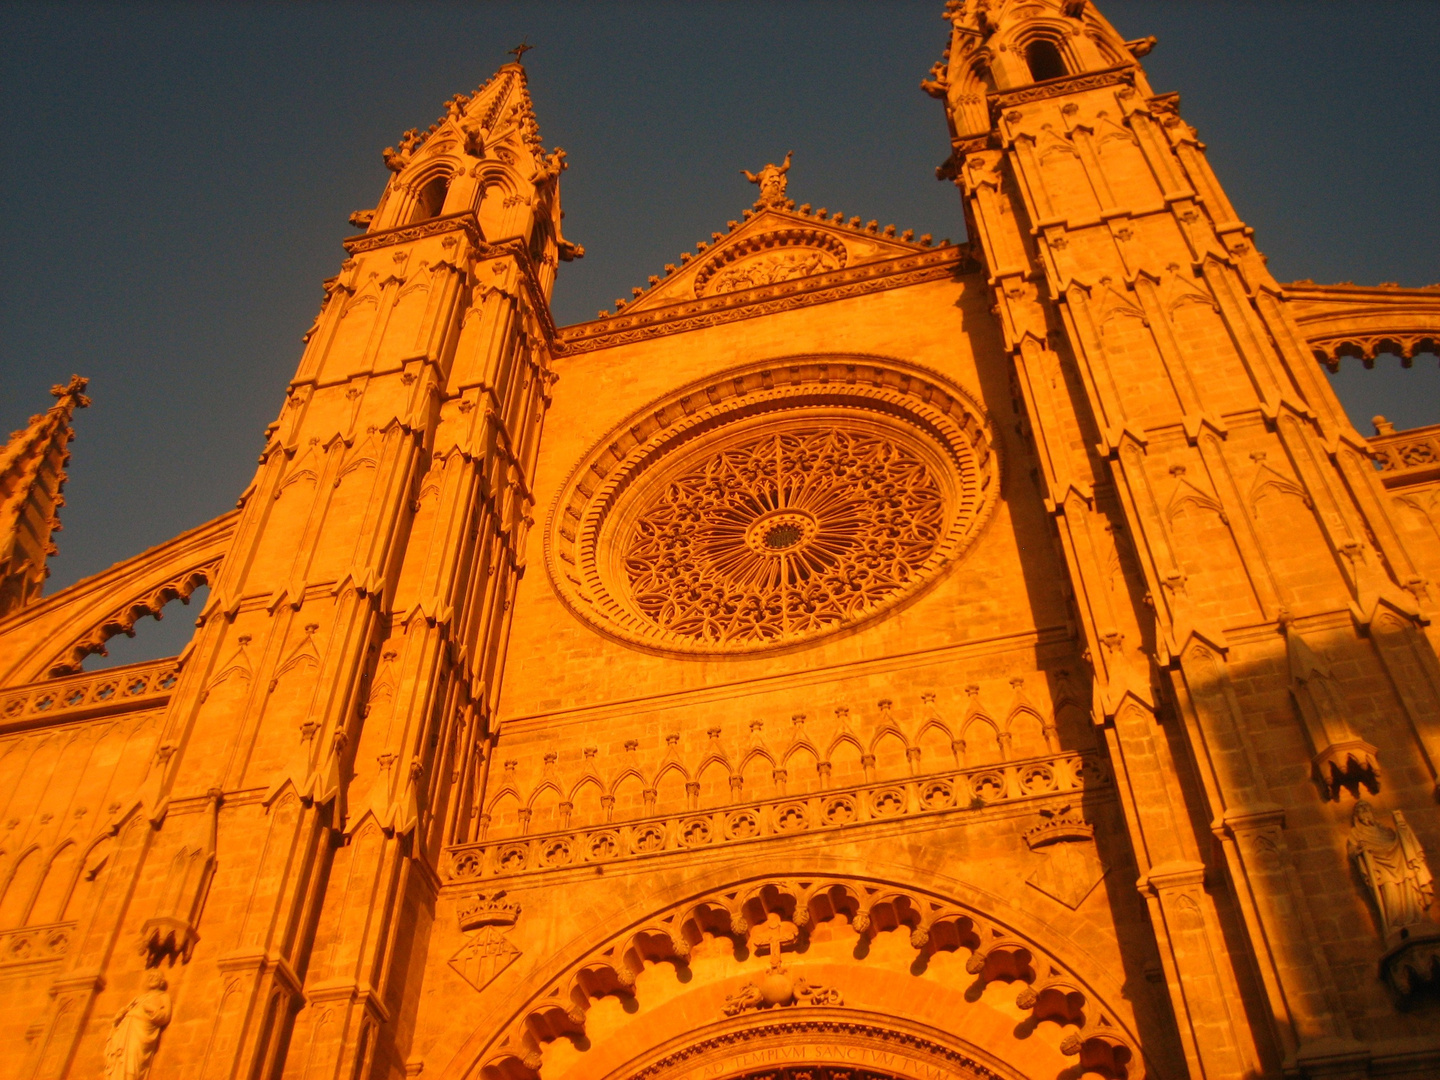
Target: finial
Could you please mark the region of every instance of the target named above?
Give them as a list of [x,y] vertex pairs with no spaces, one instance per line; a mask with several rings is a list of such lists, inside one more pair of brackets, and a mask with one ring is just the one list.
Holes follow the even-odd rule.
[[742,174],[752,183],[759,184],[760,194],[754,205],[757,209],[768,207],[783,207],[786,201],[787,180],[785,175],[790,167],[793,151],[788,151],[783,162],[779,167],[773,163],[767,163],[758,174],[742,169]]
[[68,398],[79,408],[84,408],[89,406],[91,402],[89,397],[83,393],[89,382],[88,378],[72,375],[68,384],[57,384],[51,387],[50,394],[63,402]]
[[522,40],[520,44],[510,50],[507,50],[507,54],[515,56],[515,63],[523,65],[523,56],[525,52],[532,50],[535,46],[530,45],[527,41]]

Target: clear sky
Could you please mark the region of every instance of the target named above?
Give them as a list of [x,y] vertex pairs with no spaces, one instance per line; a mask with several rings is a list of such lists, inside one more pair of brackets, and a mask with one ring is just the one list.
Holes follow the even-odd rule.
[[[563,266],[553,306],[561,324],[589,318],[743,210],[755,193],[739,174],[795,150],[789,193],[798,200],[957,240],[965,235],[956,192],[932,176],[948,149],[941,107],[917,87],[946,42],[941,0],[683,3],[26,5],[0,5],[0,112],[7,135],[0,231],[0,423],[7,432],[50,403],[48,387],[75,372],[90,376],[94,406],[79,415],[52,591],[227,510],[251,478],[265,425],[275,417],[321,297],[320,281],[338,271],[349,212],[374,205],[387,177],[379,152],[405,129],[434,121],[446,97],[481,84],[523,37],[537,47],[525,57],[543,138],[570,153],[562,190],[568,237],[588,247],[585,260]],[[1212,162],[1280,280],[1440,282],[1440,79],[1440,5],[1433,1],[1246,3],[1101,0],[1101,8],[1127,37],[1159,36],[1145,65],[1157,90],[1180,90],[1183,113],[1208,143]],[[1405,427],[1440,421],[1440,370],[1430,356],[1403,372],[1395,362],[1343,371],[1336,384],[1362,431],[1377,411]]]

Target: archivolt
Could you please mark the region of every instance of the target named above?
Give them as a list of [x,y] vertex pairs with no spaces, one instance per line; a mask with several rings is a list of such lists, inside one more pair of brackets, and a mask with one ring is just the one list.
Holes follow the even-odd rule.
[[198,585],[212,581],[230,545],[238,512],[232,511],[23,609],[6,622],[5,632],[10,652],[0,664],[0,685],[17,685],[78,672],[86,655],[104,651],[105,642],[118,633],[131,633],[138,618],[156,614],[174,598],[187,599]]
[[639,922],[569,964],[564,972],[544,984],[458,1075],[495,1080],[537,1080],[543,1063],[542,1046],[562,1036],[585,1038],[587,1012],[605,996],[637,997],[637,976],[650,964],[666,962],[685,968],[695,947],[707,938],[729,937],[741,950],[753,929],[777,918],[795,926],[803,942],[815,927],[841,916],[862,939],[854,955],[864,957],[877,933],[904,930],[916,955],[910,971],[923,970],[934,954],[967,950],[966,972],[976,979],[965,995],[971,1000],[994,981],[1016,984],[1015,1006],[1031,1014],[1024,1037],[1033,1037],[1036,1024],[1048,1020],[1068,1029],[1059,1041],[1059,1053],[1076,1059],[1081,1069],[1124,1080],[1135,1080],[1142,1075],[1138,1040],[1084,979],[1033,940],[965,904],[912,888],[833,875],[786,879],[758,879],[700,895]]

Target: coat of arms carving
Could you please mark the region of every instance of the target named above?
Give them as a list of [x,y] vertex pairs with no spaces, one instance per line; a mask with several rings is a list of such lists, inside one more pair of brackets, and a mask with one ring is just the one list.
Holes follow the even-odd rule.
[[1027,883],[1072,910],[1077,909],[1103,877],[1107,869],[1096,854],[1094,842],[1094,826],[1071,815],[1071,807],[1065,806],[1055,810],[1041,810],[1042,822],[1024,834],[1030,848],[1042,854],[1045,861],[1026,878]]
[[462,931],[475,931],[449,961],[451,967],[477,990],[482,990],[522,952],[505,935],[506,929],[514,925],[520,912],[520,903],[505,900],[504,890],[490,894],[476,894],[460,898],[457,903],[457,914]]

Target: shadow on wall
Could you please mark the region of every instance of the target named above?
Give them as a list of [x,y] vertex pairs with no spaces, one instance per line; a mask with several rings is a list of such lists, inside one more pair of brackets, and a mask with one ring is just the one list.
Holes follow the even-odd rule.
[[108,655],[90,654],[83,663],[82,671],[90,672],[174,656],[185,648],[195,630],[195,619],[208,601],[209,586],[202,584],[195,589],[188,601],[176,599],[167,604],[158,617],[143,617],[135,623],[133,636],[117,635],[105,642]]

